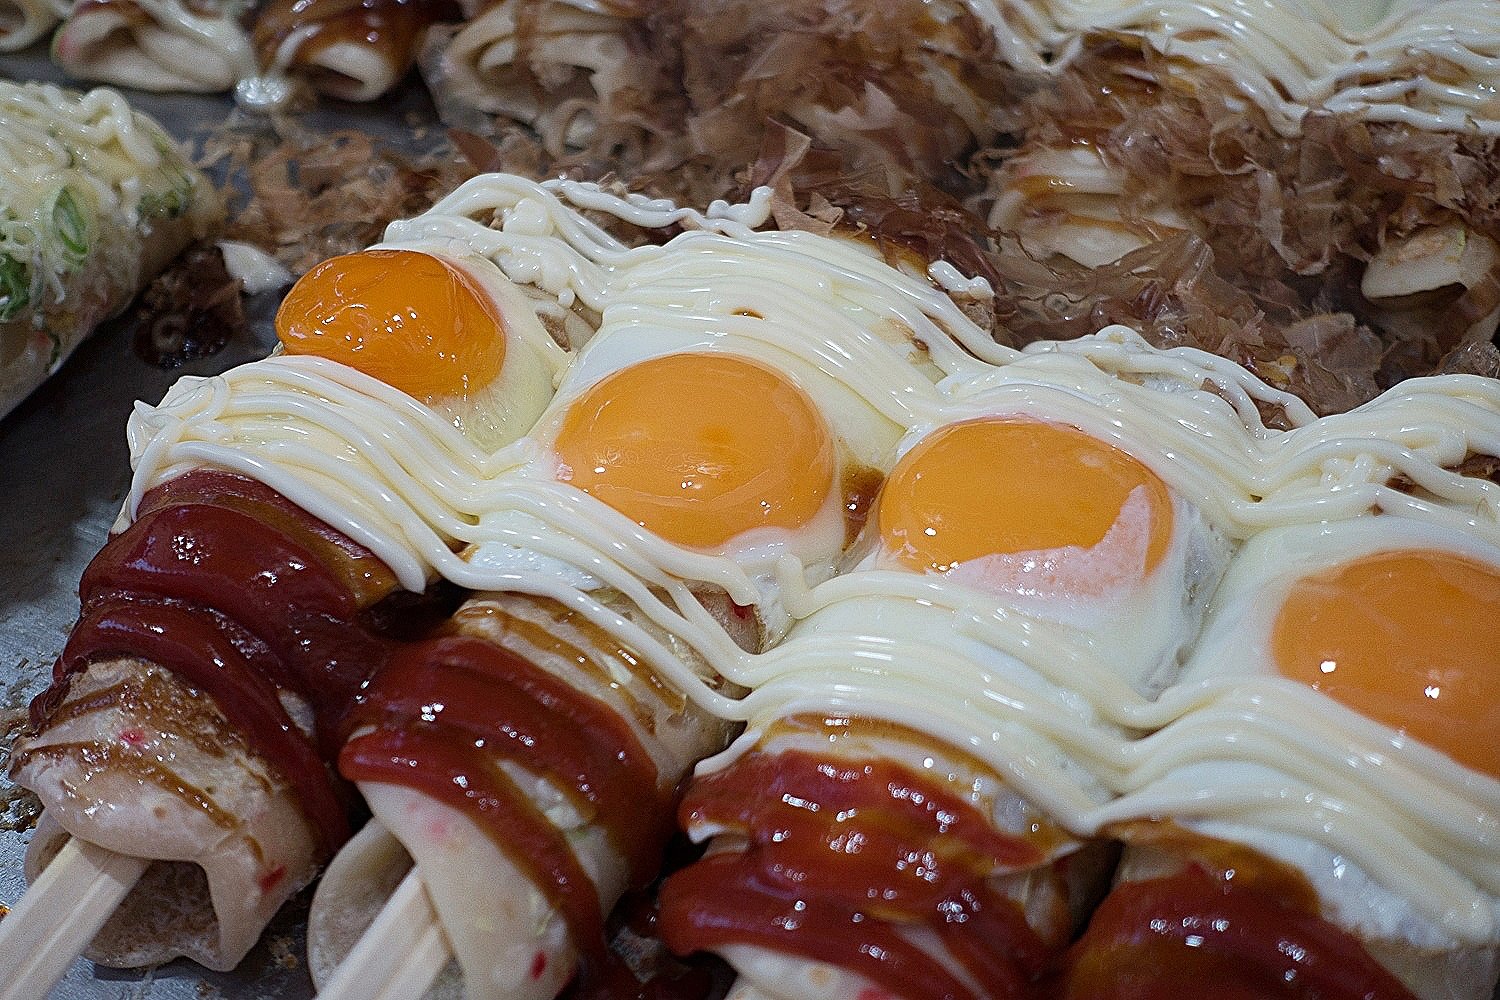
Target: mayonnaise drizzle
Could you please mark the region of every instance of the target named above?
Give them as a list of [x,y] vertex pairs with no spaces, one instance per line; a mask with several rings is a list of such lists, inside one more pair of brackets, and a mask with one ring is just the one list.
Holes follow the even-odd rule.
[[1205,71],[1217,73],[1249,103],[1263,109],[1279,132],[1296,135],[1307,111],[1318,109],[1356,114],[1369,121],[1397,121],[1422,130],[1500,132],[1500,8],[1487,0],[1392,0],[1379,4],[1331,3],[1321,0],[1057,0],[966,0],[967,9],[994,32],[1001,60],[1019,69],[1056,74],[1075,60],[1086,45],[1103,38],[1122,37],[1167,58],[1171,74],[1186,77]]
[[[0,252],[25,264],[33,311],[46,299],[51,304],[61,303],[67,294],[65,278],[79,268],[81,256],[97,261],[102,279],[132,286],[141,264],[140,234],[136,230],[142,220],[142,198],[175,193],[186,201],[193,195],[189,164],[158,125],[133,111],[119,92],[101,87],[80,95],[49,84],[0,82]],[[58,219],[63,195],[73,199],[77,217],[68,223]],[[65,226],[79,229],[70,241]]]
[[[568,401],[612,369],[650,355],[687,349],[732,350],[765,359],[800,378],[850,450],[883,469],[930,429],[981,414],[1021,414],[1075,425],[1134,454],[1213,532],[1238,542],[1279,524],[1390,517],[1500,547],[1500,487],[1449,470],[1471,453],[1500,454],[1500,384],[1468,375],[1410,381],[1352,412],[1322,418],[1231,362],[1192,349],[1156,350],[1121,326],[1076,341],[1000,349],[933,284],[889,267],[864,244],[801,233],[762,233],[766,196],[700,213],[659,202],[616,198],[593,186],[492,175],[469,182],[422,217],[390,226],[387,244],[486,256],[512,279],[546,294],[545,306],[591,318],[599,332],[557,380],[558,394],[531,434],[492,453],[479,449],[430,409],[361,374],[315,358],[273,357],[212,379],[182,380],[158,407],[139,406],[129,428],[136,473],[125,517],[148,489],[195,465],[215,465],[252,475],[373,550],[414,590],[436,574],[467,588],[512,590],[552,597],[612,631],[704,710],[751,723],[747,742],[772,721],[800,711],[854,712],[896,719],[977,754],[1072,831],[1090,835],[1143,802],[1182,805],[1156,778],[1215,740],[1214,719],[1255,719],[1257,754],[1269,760],[1296,754],[1332,726],[1390,735],[1367,720],[1329,717],[1313,693],[1299,689],[1272,697],[1223,683],[1172,688],[1154,702],[1133,689],[1095,639],[1046,624],[952,580],[870,568],[833,576],[838,541],[815,536],[752,549],[694,553],[665,543],[598,501],[554,480],[546,443]],[[1417,870],[1443,893],[1438,920],[1465,940],[1493,933],[1471,904],[1475,874],[1493,892],[1494,812],[1468,775],[1417,746],[1361,773],[1356,783],[1393,815],[1359,847],[1372,873],[1413,843],[1427,852]],[[778,604],[796,624],[781,646],[756,656],[737,649],[692,594],[702,583],[721,587],[741,603]],[[648,621],[697,651],[713,671],[708,677],[594,596],[602,586],[624,593]],[[664,245],[625,246],[579,211],[607,213],[640,227],[679,226],[688,230]],[[1268,811],[1268,825],[1308,833],[1327,812],[1315,797]],[[1277,408],[1294,429],[1268,429],[1259,408]],[[1210,797],[1232,811],[1250,808],[1226,789]],[[1341,767],[1327,753],[1305,756],[1306,768]],[[724,680],[751,692],[733,698]]]

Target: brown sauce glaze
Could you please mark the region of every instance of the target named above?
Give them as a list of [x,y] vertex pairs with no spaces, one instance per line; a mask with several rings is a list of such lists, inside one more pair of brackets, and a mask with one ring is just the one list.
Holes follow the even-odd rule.
[[262,483],[216,470],[198,469],[170,480],[146,493],[136,513],[137,519],[159,508],[187,504],[208,504],[248,514],[314,554],[328,570],[342,580],[360,607],[370,607],[398,590],[395,576],[374,554],[345,535],[307,514],[303,510]]
[[[118,709],[149,731],[172,734],[203,755],[222,759],[234,753],[248,753],[251,749],[238,732],[222,724],[222,719],[214,713],[205,712],[201,704],[192,698],[190,689],[172,680],[170,675],[151,670],[136,672],[128,679],[71,699],[49,718],[49,725],[58,726],[101,711]],[[142,731],[135,740],[128,734],[121,734],[124,741],[133,745],[143,741],[146,733]]]
[[472,636],[444,636],[404,647],[374,679],[351,718],[351,725],[374,727],[353,737],[340,757],[340,771],[349,780],[386,782],[411,788],[462,811],[493,836],[498,846],[556,905],[578,950],[597,968],[605,953],[600,896],[563,836],[498,765],[511,761],[570,795],[582,814],[602,827],[612,844],[626,857],[637,885],[650,879],[669,832],[670,798],[658,786],[658,771],[629,726],[610,707],[576,691],[564,681],[502,647]]
[[[270,655],[256,659],[272,683],[305,699],[314,712],[325,758],[337,753],[337,723],[360,685],[383,658],[385,643],[357,625],[358,599],[312,552],[255,517],[227,507],[188,503],[146,511],[128,530],[110,541],[85,570],[79,587],[86,621],[98,618],[97,608],[146,600],[169,602],[184,608],[211,609],[219,631],[248,653],[234,629],[247,631]],[[118,650],[96,649],[96,653],[135,651],[129,646]]]
[[1174,874],[1118,885],[1096,910],[1084,935],[1069,951],[1054,994],[1066,1000],[1176,1000],[1189,996],[1208,1000],[1415,1000],[1402,983],[1372,958],[1354,937],[1320,917],[1314,893],[1301,874],[1239,847],[1195,857]]
[[453,618],[458,629],[474,629],[477,635],[500,633],[510,635],[544,654],[559,657],[570,664],[570,669],[602,686],[612,688],[644,731],[651,732],[656,724],[654,706],[644,701],[631,685],[621,683],[614,678],[610,666],[594,653],[564,638],[567,633],[576,632],[591,649],[605,651],[610,659],[626,666],[652,695],[675,712],[681,712],[687,699],[663,685],[653,671],[643,668],[638,657],[581,614],[554,601],[538,600],[529,604],[541,611],[545,621],[532,621],[492,602],[473,602],[460,609]]
[[884,475],[879,469],[850,462],[845,464],[841,485],[841,492],[845,514],[845,547],[852,545],[862,531],[867,520],[875,498],[884,482]]
[[137,753],[128,752],[113,744],[90,742],[56,743],[26,749],[16,755],[15,766],[20,767],[37,758],[68,758],[80,763],[85,772],[125,774],[139,782],[161,788],[186,801],[218,827],[232,831],[238,820],[220,808],[211,795],[191,784],[165,764]]
[[708,823],[745,837],[744,849],[713,854],[669,878],[661,889],[662,931],[667,944],[680,954],[743,943],[825,962],[859,974],[894,996],[975,1000],[977,994],[938,960],[911,942],[903,931],[923,929],[936,935],[966,972],[992,996],[1024,996],[1049,959],[1049,949],[1029,926],[1019,904],[991,885],[993,874],[1023,870],[1045,862],[1046,853],[1028,840],[997,831],[975,807],[928,778],[885,759],[858,761],[791,750],[776,753],[754,752],[694,784],[679,811],[683,822]]
[[308,65],[330,46],[348,42],[365,44],[383,53],[389,62],[403,72],[411,66],[422,31],[431,24],[458,19],[460,9],[454,0],[277,0],[267,6],[257,19],[252,38],[262,63],[273,63],[282,44],[296,31],[305,31],[290,64],[294,68]]

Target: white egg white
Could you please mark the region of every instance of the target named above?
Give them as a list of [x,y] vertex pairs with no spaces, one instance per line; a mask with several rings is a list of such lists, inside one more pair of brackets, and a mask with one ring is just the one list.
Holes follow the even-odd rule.
[[1163,695],[1161,709],[1177,718],[1133,748],[1136,768],[1121,797],[1097,814],[1101,821],[1166,817],[1207,836],[1244,844],[1303,873],[1317,893],[1326,918],[1353,933],[1422,997],[1487,995],[1500,960],[1500,781],[1478,773],[1279,674],[1272,651],[1273,629],[1285,598],[1300,579],[1376,553],[1412,549],[1442,550],[1500,568],[1500,548],[1442,525],[1397,515],[1374,515],[1345,521],[1268,529],[1243,545],[1212,602],[1203,633],[1176,687]]

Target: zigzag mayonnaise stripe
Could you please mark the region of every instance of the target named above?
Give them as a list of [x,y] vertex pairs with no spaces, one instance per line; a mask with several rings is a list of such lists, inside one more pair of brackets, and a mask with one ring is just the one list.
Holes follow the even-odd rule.
[[994,31],[1001,60],[1019,69],[1055,73],[1072,63],[1091,39],[1121,38],[1167,58],[1171,74],[1190,87],[1193,74],[1216,71],[1250,103],[1260,107],[1280,132],[1295,135],[1306,112],[1316,109],[1356,114],[1370,121],[1392,121],[1427,130],[1460,131],[1475,128],[1487,134],[1500,134],[1500,106],[1494,97],[1500,82],[1500,10],[1484,0],[1386,0],[1380,3],[1250,0],[1171,1],[1150,3],[1055,0],[1035,4],[1001,0],[968,0],[968,9]]

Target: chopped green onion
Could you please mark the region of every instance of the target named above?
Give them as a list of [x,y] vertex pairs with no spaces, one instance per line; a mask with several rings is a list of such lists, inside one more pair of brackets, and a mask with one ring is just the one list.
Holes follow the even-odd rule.
[[7,255],[0,255],[0,322],[8,322],[15,318],[30,302],[30,294],[28,268],[20,261]]
[[140,214],[146,217],[174,219],[183,214],[188,203],[191,180],[184,174],[174,176],[172,187],[162,191],[151,191],[142,195],[139,205]]
[[52,222],[59,238],[67,250],[70,260],[75,264],[80,263],[87,254],[89,247],[89,239],[87,222],[84,215],[70,191],[64,187],[57,195],[52,211]]

